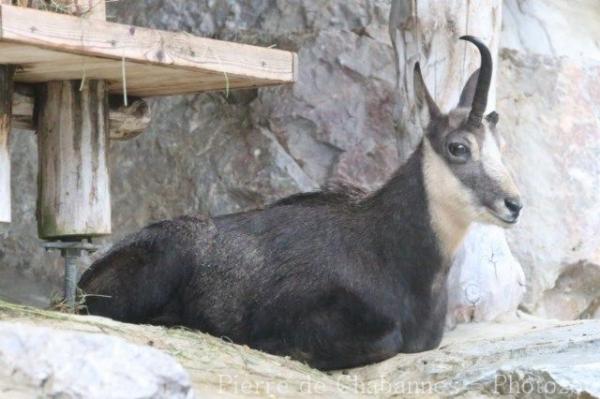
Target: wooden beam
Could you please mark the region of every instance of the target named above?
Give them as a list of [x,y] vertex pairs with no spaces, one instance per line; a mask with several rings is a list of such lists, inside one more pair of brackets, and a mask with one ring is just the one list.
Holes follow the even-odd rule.
[[0,65],[0,223],[11,223],[11,169],[8,142],[11,129],[12,99],[13,95],[13,79],[15,68],[12,66]]
[[108,124],[108,105],[105,82],[99,81],[87,81],[80,92],[81,83],[77,81],[65,81],[61,82],[49,82],[41,87],[38,99],[39,108],[37,112],[39,165],[38,183],[38,231],[40,238],[46,239],[90,237],[111,234],[111,216],[109,186],[109,177],[107,164]]
[[[141,134],[147,129],[151,122],[151,113],[150,109],[145,101],[141,99],[130,98],[130,102],[128,106],[122,104],[122,96],[110,96],[109,107],[109,138],[112,140],[126,140],[134,138]],[[35,97],[32,86],[16,85],[13,100],[12,127],[15,128],[35,132],[36,128],[33,120]]]
[[[144,100],[138,99],[127,105],[111,106],[109,113],[109,139],[121,141],[128,140],[137,137],[145,131],[151,122],[150,109]],[[118,100],[122,99],[119,96]]]
[[34,95],[18,91],[18,87],[14,90],[13,99],[12,127],[15,128],[29,130],[34,130],[32,121],[34,110]]
[[[139,96],[178,94],[230,88],[247,88],[288,83],[293,83],[297,77],[297,57],[291,52],[193,36],[186,33],[176,33],[118,24],[87,18],[82,18],[5,5],[0,5],[0,63],[18,64],[24,66],[16,75],[16,81],[33,83],[49,81],[86,78],[107,80],[111,83],[110,92],[122,92],[126,85],[128,94]],[[123,76],[123,62],[125,62],[125,80]]]

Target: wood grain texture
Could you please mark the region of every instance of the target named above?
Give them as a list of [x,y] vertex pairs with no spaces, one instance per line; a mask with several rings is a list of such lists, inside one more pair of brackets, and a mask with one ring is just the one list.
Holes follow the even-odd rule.
[[[133,99],[128,106],[124,106],[121,101],[122,96],[110,96],[117,101],[111,101],[109,107],[109,138],[112,140],[127,140],[136,137],[147,129],[151,122],[151,111],[146,102],[141,99]],[[35,131],[36,127],[33,120],[35,97],[31,86],[17,85],[13,97],[12,127],[18,129],[29,131]]]
[[0,63],[22,65],[16,76],[16,81],[29,83],[87,78],[110,81],[110,91],[118,93],[123,91],[122,63],[125,59],[127,90],[130,95],[143,96],[168,95],[216,90],[244,88],[293,83],[297,77],[297,56],[291,52],[197,37],[184,33],[175,33],[106,22],[94,19],[77,17],[0,4],[1,23],[0,42]]
[[40,88],[38,95],[38,144],[39,158],[37,219],[39,237],[45,239],[52,239],[68,237],[85,237],[107,235],[111,233],[111,215],[107,159],[108,127],[108,108],[105,83],[101,81],[86,81],[81,91],[79,81],[49,82]]
[[13,66],[1,65],[0,68],[0,223],[11,223],[11,169],[8,142],[11,128],[13,83],[13,77],[15,68]]
[[149,108],[145,101],[141,100],[136,100],[126,106],[124,105],[111,109],[109,113],[109,138],[112,140],[117,140],[121,141],[135,138],[144,132],[150,124],[151,120],[151,113]]
[[31,130],[34,130],[33,126],[34,98],[25,94],[21,93],[17,91],[13,95],[13,103],[12,124],[12,128]]

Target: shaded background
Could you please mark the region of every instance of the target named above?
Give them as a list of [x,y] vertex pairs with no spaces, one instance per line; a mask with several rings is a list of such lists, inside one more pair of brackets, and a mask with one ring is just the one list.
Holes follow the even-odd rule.
[[[232,93],[228,99],[221,93],[149,100],[153,111],[153,124],[145,134],[128,142],[111,142],[110,159],[114,234],[102,242],[109,243],[150,222],[183,214],[221,214],[254,208],[293,193],[314,190],[330,181],[345,180],[369,189],[378,188],[400,163],[399,105],[397,99],[392,51],[388,33],[389,0],[248,0],[226,1],[123,0],[109,5],[110,20],[298,51],[301,75],[296,86]],[[509,245],[525,271],[528,289],[522,307],[538,315],[568,319],[600,316],[600,94],[600,3],[594,0],[504,0],[496,99],[501,117],[500,128],[507,140],[506,158],[523,193],[526,207],[521,223],[508,233]],[[58,256],[42,252],[34,224],[37,166],[35,136],[29,133],[14,133],[11,138],[13,174],[13,221],[0,246],[0,294],[17,300],[42,304],[62,285],[62,265]]]

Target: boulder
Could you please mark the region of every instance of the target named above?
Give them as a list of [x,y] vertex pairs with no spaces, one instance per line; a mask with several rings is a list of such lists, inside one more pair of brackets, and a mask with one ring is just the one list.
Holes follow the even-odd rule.
[[461,322],[482,321],[490,321],[510,317],[514,315],[526,291],[525,276],[520,264],[513,255],[507,243],[504,231],[500,227],[475,224],[470,230],[462,247],[459,249],[448,277],[448,305],[447,326],[452,327]]
[[382,363],[354,370],[345,375],[350,382],[366,391],[388,397],[395,395],[429,395],[438,397],[479,398],[505,396],[515,398],[600,398],[600,359],[597,354],[600,347],[600,321],[576,322],[560,322],[529,318],[501,324],[485,323],[461,325],[454,331],[446,335],[439,349],[418,354],[400,355]]
[[[77,316],[10,304],[0,301],[0,399],[10,399],[45,395],[50,387],[55,387],[56,397],[64,398],[97,397],[104,399],[171,397],[166,394],[191,395],[188,388],[190,383],[197,398],[262,398],[266,397],[293,398],[314,394],[315,398],[353,398],[361,396],[328,375],[286,358],[273,356],[231,343],[226,337],[222,339],[186,329],[124,324],[100,317]],[[82,391],[91,396],[79,396]]]
[[131,344],[120,338],[97,334],[61,331],[15,323],[0,322],[0,390],[3,398],[17,397],[21,395],[34,394],[30,397],[50,397],[92,399],[96,398],[183,399],[192,399],[194,396],[188,374],[173,358],[164,353],[150,347]]
[[502,129],[507,139],[507,158],[523,191],[525,207],[521,224],[508,233],[510,246],[525,270],[528,287],[523,305],[525,309],[538,315],[566,319],[598,316],[597,309],[600,295],[597,275],[600,269],[600,114],[597,104],[600,93],[600,11],[595,0],[583,0],[577,3],[548,0],[505,0],[503,10],[503,26],[498,93],[498,104]]
[[[66,399],[82,397],[122,398],[171,397],[244,398],[364,398],[373,397],[386,398],[410,396],[444,398],[483,398],[504,395],[517,398],[600,398],[600,357],[600,320],[561,322],[527,317],[521,314],[509,323],[489,322],[462,324],[446,335],[439,349],[415,354],[400,354],[384,362],[355,369],[324,373],[289,359],[270,355],[205,334],[188,330],[124,324],[98,317],[66,315],[0,302],[0,397],[10,399],[52,395]],[[194,392],[189,391],[190,382]]]
[[[523,53],[519,51],[504,49],[501,53],[501,66],[499,79],[506,83],[498,87],[502,131],[506,138],[508,151],[505,156],[514,170],[517,183],[521,188],[525,205],[520,224],[508,232],[509,244],[526,271],[528,290],[523,304],[530,312],[551,317],[578,317],[600,294],[597,289],[579,293],[577,286],[588,286],[587,279],[597,275],[600,264],[600,144],[600,115],[596,101],[600,93],[600,62],[576,60]],[[549,296],[543,299],[547,290],[562,291],[564,296],[586,294],[587,300],[578,302],[575,309],[561,311]],[[582,279],[579,283],[566,285],[559,282],[566,278],[565,273],[572,279]],[[573,268],[585,263],[586,273],[574,273]]]

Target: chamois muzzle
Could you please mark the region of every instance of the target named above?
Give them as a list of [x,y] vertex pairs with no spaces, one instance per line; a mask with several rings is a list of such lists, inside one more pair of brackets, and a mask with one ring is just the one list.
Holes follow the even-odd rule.
[[511,217],[510,223],[516,223],[519,217],[520,213],[520,212],[523,207],[520,197],[511,197],[513,198],[508,198],[504,200],[506,208],[510,211]]
[[490,87],[493,69],[492,58],[491,54],[487,46],[481,42],[478,38],[470,35],[465,35],[459,38],[461,39],[473,43],[479,50],[481,58],[481,65],[476,88],[468,121],[468,125],[475,129],[481,126],[483,117],[487,106],[488,93]]

